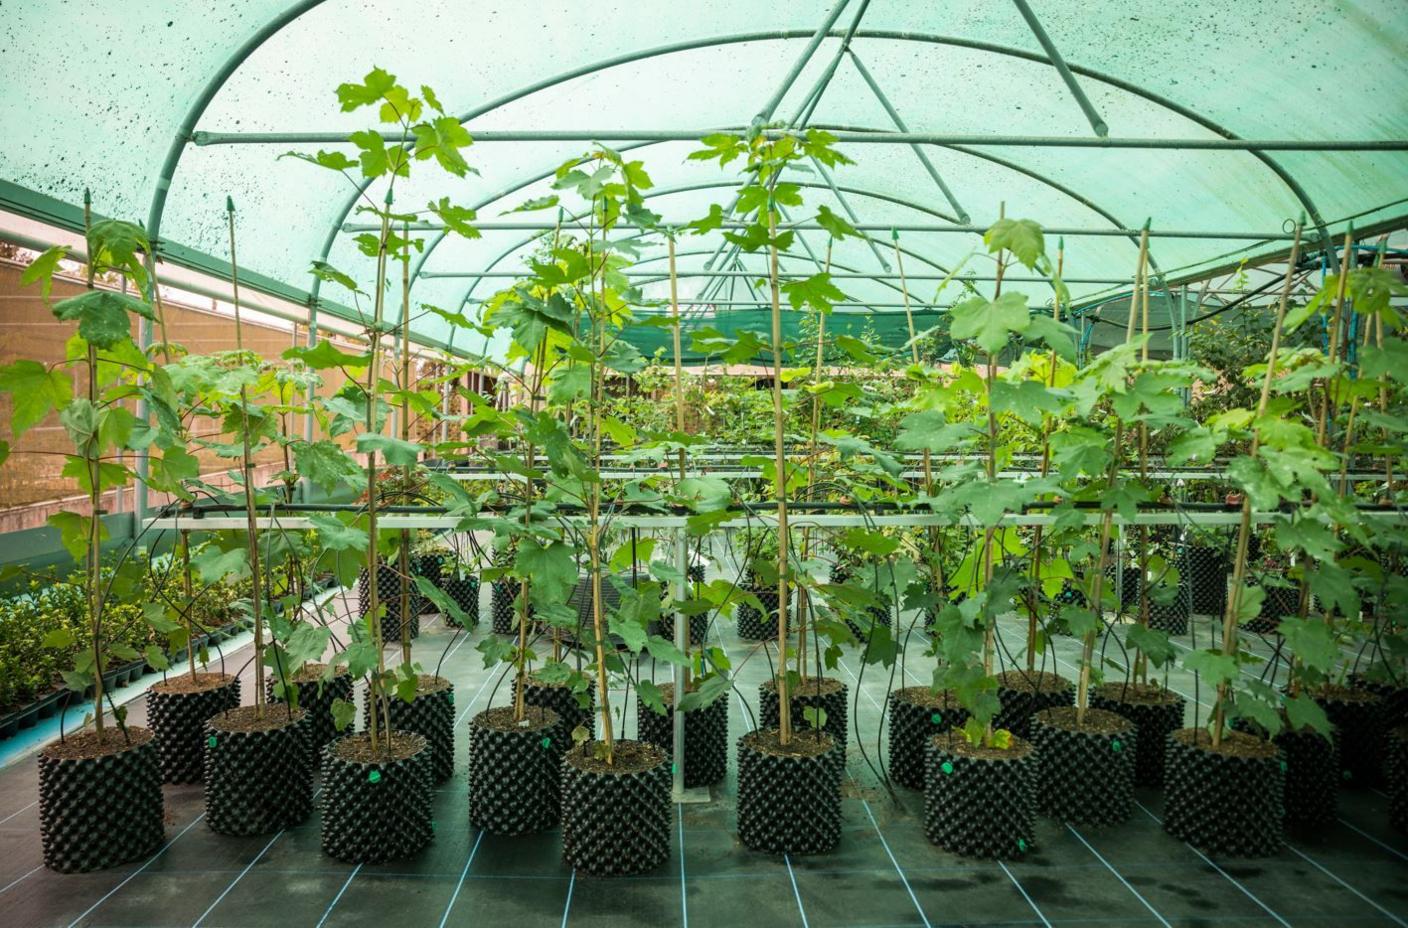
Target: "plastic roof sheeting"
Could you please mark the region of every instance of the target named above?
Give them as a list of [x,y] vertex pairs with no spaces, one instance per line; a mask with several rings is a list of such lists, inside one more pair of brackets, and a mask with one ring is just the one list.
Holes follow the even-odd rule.
[[[343,179],[278,154],[317,145],[257,144],[196,146],[182,132],[348,132],[368,127],[368,113],[339,113],[332,89],[378,65],[411,85],[430,84],[451,113],[474,113],[469,130],[574,129],[588,133],[630,129],[692,130],[747,125],[788,74],[837,0],[528,2],[236,0],[100,4],[34,0],[7,8],[1,27],[0,205],[73,228],[84,187],[92,187],[99,212],[153,223],[169,256],[219,274],[226,258],[222,207],[228,193],[240,208],[241,262],[257,287],[307,301],[310,260],[324,258],[368,281],[372,270],[343,229],[350,189]],[[1032,7],[1114,137],[1393,140],[1408,136],[1408,55],[1408,7],[1401,2],[1211,2],[1032,0]],[[923,150],[975,225],[988,225],[1002,209],[1051,227],[1134,228],[1151,216],[1155,228],[1278,233],[1304,210],[1338,233],[1351,218],[1361,229],[1408,215],[1408,152],[1266,152],[925,145]],[[780,102],[774,119],[790,120],[837,55],[848,28],[856,30],[809,122],[888,131],[895,126],[856,66],[859,59],[913,132],[1091,137],[1089,123],[1014,4],[992,0],[850,0]],[[845,204],[811,174],[802,220],[822,204],[878,225],[957,222],[955,211],[907,144],[843,144],[857,164],[833,172]],[[466,153],[481,174],[462,180],[425,170],[398,189],[398,202],[416,206],[445,195],[490,219],[549,188],[541,176],[591,145],[585,142],[480,142]],[[649,205],[671,221],[685,221],[730,198],[737,174],[685,159],[690,142],[620,143],[645,163],[657,186]],[[533,232],[499,230],[471,242],[430,232],[421,274],[518,271],[533,247]],[[1077,300],[1110,293],[1132,274],[1137,248],[1125,237],[1068,236],[1065,265]],[[1282,241],[1157,238],[1151,252],[1164,275],[1183,278],[1286,247]],[[970,273],[991,274],[976,235],[905,232],[899,238],[910,274],[941,273],[965,262]],[[508,280],[417,276],[412,299],[455,309],[490,295]],[[882,274],[895,270],[890,235],[876,231],[875,247],[853,240],[835,246],[833,267]],[[900,301],[896,280],[844,280],[858,306]],[[681,242],[680,270],[699,270],[723,241],[717,233]],[[793,273],[814,273],[826,246],[817,232],[782,265]],[[421,316],[415,323],[424,338],[447,342],[454,334],[438,316]],[[665,269],[659,242],[647,246],[642,270]],[[933,296],[934,282],[914,280],[910,289],[919,307]],[[681,296],[698,295],[708,278],[684,278]],[[762,261],[744,255],[731,268],[762,272]],[[1044,304],[1047,287],[1013,283]]]

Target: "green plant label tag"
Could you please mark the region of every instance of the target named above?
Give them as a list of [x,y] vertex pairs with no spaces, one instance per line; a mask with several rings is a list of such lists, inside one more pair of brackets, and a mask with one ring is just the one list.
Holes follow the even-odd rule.
[[212,735],[207,738],[207,746],[212,749],[217,747],[218,742],[217,737]]
[[1020,838],[1017,841],[1017,847],[1020,852],[1025,852],[1027,849],[1027,845],[1024,839]]
[[380,782],[382,778],[381,772],[377,770],[371,770],[368,775],[368,781],[373,784],[376,784]]
[[944,760],[940,768],[943,774],[950,775],[954,772],[954,767],[952,763]]
[[454,692],[450,691],[447,695],[447,700],[449,705],[454,705],[455,699]]
[[942,724],[943,720],[941,713],[934,712],[931,716],[931,724],[938,725]]
[[1286,773],[1288,769],[1288,765],[1286,761],[1282,760],[1279,765],[1282,773]]
[[672,762],[670,768],[672,776],[677,772],[677,768],[676,764]]
[[543,749],[549,749],[551,746],[551,738],[546,736],[542,738],[540,744]]
[[1122,751],[1122,742],[1118,739],[1114,739],[1111,743],[1111,747],[1112,751],[1117,753]]

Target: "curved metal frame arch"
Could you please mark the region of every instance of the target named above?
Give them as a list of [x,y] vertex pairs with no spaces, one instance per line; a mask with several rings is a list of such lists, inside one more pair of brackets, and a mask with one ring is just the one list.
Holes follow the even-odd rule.
[[[323,0],[300,0],[250,37],[210,80],[183,120],[159,176],[147,223],[153,238],[157,238],[170,184],[191,131],[215,95],[238,67],[270,37],[303,14],[319,5]],[[462,122],[559,83],[608,68],[666,54],[746,42],[810,38],[815,34],[813,30],[791,29],[688,40],[648,49],[628,52],[537,81],[471,110],[460,118]],[[1027,50],[976,40],[901,31],[860,29],[855,32],[855,38],[927,42],[1014,57],[1055,67],[1049,58]],[[1068,63],[1074,73],[1116,87],[1178,114],[1225,138],[1234,139],[1240,136],[1198,112],[1131,82],[1078,64]],[[1252,152],[1295,194],[1324,238],[1325,223],[1306,192],[1290,173],[1266,152]],[[358,199],[371,183],[367,181],[349,198],[340,216],[329,231],[321,257],[326,261],[339,229]],[[320,282],[315,277],[309,293],[310,305],[319,300]],[[829,30],[826,37],[843,38],[845,31]]]
[[[643,198],[648,199],[705,189],[724,189],[736,186],[736,181],[712,181],[650,191]],[[931,209],[913,204],[887,194],[877,194],[862,188],[847,187],[842,189],[860,196],[875,196],[908,208],[931,214],[938,214]],[[484,267],[485,272],[491,270],[506,258],[540,238],[543,233],[537,233],[523,238],[511,245]],[[901,252],[943,273],[949,273],[950,269],[927,256],[901,246]],[[483,277],[476,277],[458,303],[461,311]],[[432,247],[446,236],[443,232],[426,249],[413,277],[413,283]],[[798,182],[802,186],[828,190],[828,185],[809,182]],[[899,292],[900,288],[887,280],[874,281]],[[789,256],[800,260],[810,260],[801,256],[793,254]],[[639,233],[636,237],[648,233]]]

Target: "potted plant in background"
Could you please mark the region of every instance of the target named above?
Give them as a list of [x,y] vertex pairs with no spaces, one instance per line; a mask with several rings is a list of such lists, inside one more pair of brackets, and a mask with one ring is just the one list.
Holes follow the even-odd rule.
[[[753,555],[754,573],[771,587],[776,596],[778,666],[770,699],[776,706],[776,722],[768,717],[769,694],[765,683],[762,694],[764,728],[746,734],[738,741],[738,827],[740,839],[751,849],[773,853],[814,853],[832,850],[841,838],[840,783],[844,768],[844,749],[828,731],[826,711],[815,706],[802,707],[802,718],[794,718],[793,686],[801,685],[800,674],[789,667],[789,591],[813,582],[794,552],[787,503],[790,489],[804,482],[802,467],[788,461],[784,444],[786,422],[783,391],[782,297],[785,292],[794,310],[806,304],[820,309],[845,298],[825,270],[806,279],[781,283],[777,255],[789,246],[797,233],[779,230],[780,208],[802,205],[800,186],[790,182],[787,172],[802,158],[831,166],[851,161],[834,149],[834,137],[820,130],[769,135],[754,131],[745,137],[726,134],[709,135],[702,140],[705,148],[690,155],[691,160],[718,161],[721,165],[742,158],[746,172],[736,208],[750,218],[742,232],[728,232],[724,237],[746,251],[767,256],[772,332],[767,342],[748,332],[733,341],[771,346],[773,411],[771,459],[758,459],[765,480],[770,480],[776,507],[775,558],[765,563]],[[695,226],[701,232],[712,225],[707,218]],[[710,216],[720,220],[721,210],[712,210]],[[739,617],[741,635],[745,617]]]
[[1009,856],[1027,853],[1034,845],[1037,756],[1032,744],[997,724],[998,713],[1005,709],[994,672],[997,616],[1023,601],[1031,578],[1013,559],[1026,552],[1016,528],[1003,525],[1004,515],[1057,488],[1051,480],[1006,481],[998,478],[998,463],[1010,454],[1011,431],[1000,432],[1000,418],[1014,409],[1020,394],[999,384],[998,357],[1016,337],[1057,347],[1069,341],[1068,330],[1044,315],[1030,314],[1024,295],[1001,292],[1008,251],[1033,268],[1043,251],[1040,230],[1033,222],[1001,219],[984,236],[999,268],[993,299],[975,295],[952,309],[950,334],[954,341],[987,357],[979,366],[956,365],[950,374],[924,370],[912,402],[917,410],[902,420],[896,447],[941,454],[957,449],[979,449],[982,460],[951,465],[938,474],[945,487],[921,501],[934,512],[971,525],[981,535],[948,580],[950,601],[936,612],[929,652],[938,659],[932,686],[936,694],[951,692],[968,715],[964,724],[930,736],[925,750],[925,831],[930,841],[953,852],[976,856]]
[[[49,518],[70,555],[84,567],[86,649],[76,652],[73,668],[62,672],[68,687],[80,694],[93,687],[93,730],[64,736],[39,752],[39,816],[45,866],[60,872],[83,872],[115,866],[150,853],[161,843],[164,831],[161,774],[153,731],[126,725],[126,710],[112,706],[103,681],[112,661],[136,658],[108,642],[103,622],[110,584],[135,582],[136,564],[123,565],[109,581],[104,579],[101,560],[103,493],[132,479],[127,467],[112,458],[150,446],[159,436],[122,405],[149,383],[156,389],[170,389],[163,376],[131,339],[133,316],[152,320],[153,311],[147,300],[94,286],[97,273],[115,271],[138,292],[146,294],[151,281],[138,255],[150,249],[140,227],[115,220],[92,221],[90,199],[85,192],[86,292],[50,306],[58,321],[77,324],[66,361],[53,366],[22,359],[0,368],[0,389],[12,397],[11,430],[16,440],[55,412],[74,449],[66,455],[65,476],[75,480],[87,500],[87,512],[62,511]],[[24,284],[39,282],[46,303],[65,248],[57,247],[44,252],[21,276]],[[73,639],[68,629],[54,629],[45,637],[47,646],[66,648]],[[161,441],[169,447],[177,438],[166,431]]]
[[[319,544],[342,560],[362,559],[367,575],[367,604],[361,619],[350,627],[350,639],[332,662],[367,680],[367,731],[338,738],[322,754],[322,848],[330,856],[356,863],[375,862],[413,855],[432,840],[431,788],[436,772],[436,751],[426,736],[394,728],[391,701],[415,707],[421,679],[418,666],[408,660],[409,636],[402,636],[403,662],[391,669],[385,659],[387,604],[383,599],[380,565],[394,553],[398,539],[381,537],[377,521],[382,504],[380,456],[392,467],[413,469],[423,448],[419,444],[383,433],[390,406],[380,389],[386,374],[383,341],[396,333],[385,312],[389,260],[408,261],[412,240],[394,229],[416,215],[394,208],[396,180],[409,176],[412,163],[431,160],[460,178],[470,171],[461,150],[472,143],[468,133],[453,116],[447,116],[429,87],[416,97],[387,72],[375,67],[362,82],[340,84],[336,94],[345,112],[373,105],[383,126],[400,137],[388,146],[381,130],[353,133],[359,160],[336,151],[294,156],[342,174],[359,165],[361,178],[353,181],[385,179],[383,201],[364,204],[379,226],[379,232],[359,235],[358,246],[377,262],[366,355],[349,357],[325,342],[299,355],[305,362],[352,367],[367,372],[364,386],[352,378],[338,395],[356,415],[345,415],[344,430],[360,419],[355,448],[366,456],[364,515],[316,522]],[[473,213],[445,199],[429,204],[426,210],[459,234],[474,237]],[[314,272],[349,289],[357,300],[362,294],[351,277],[326,265],[315,264]],[[338,700],[333,706],[340,729],[351,723],[355,707]],[[408,269],[402,269],[402,329],[408,320]]]
[[[1217,695],[1209,731],[1196,727],[1173,731],[1166,744],[1164,829],[1206,852],[1245,856],[1278,854],[1284,831],[1284,775],[1279,747],[1262,738],[1228,729],[1229,716],[1250,715],[1272,734],[1279,730],[1281,697],[1268,687],[1246,688],[1238,664],[1238,624],[1258,615],[1263,590],[1245,584],[1253,507],[1275,509],[1284,496],[1299,504],[1305,492],[1299,481],[1332,463],[1316,448],[1312,430],[1292,417],[1295,409],[1269,410],[1294,270],[1299,252],[1301,226],[1297,225],[1255,410],[1228,410],[1209,419],[1197,433],[1214,448],[1230,440],[1248,445],[1248,452],[1233,459],[1227,470],[1243,491],[1227,606],[1223,619],[1221,647],[1188,653],[1182,661],[1185,667],[1216,683]],[[1290,454],[1303,459],[1290,476],[1290,486],[1268,472],[1261,443],[1268,438],[1268,455]],[[1309,720],[1308,700],[1297,700],[1293,725]]]

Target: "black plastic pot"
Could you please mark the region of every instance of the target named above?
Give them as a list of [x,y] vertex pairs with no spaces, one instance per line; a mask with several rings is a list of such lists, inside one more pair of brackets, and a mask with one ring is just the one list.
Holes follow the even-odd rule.
[[426,578],[430,583],[438,588],[443,588],[443,578],[445,566],[449,559],[449,554],[437,552],[414,555],[409,559],[413,577],[412,581],[413,603],[421,615],[433,613],[438,611],[431,601],[415,588],[414,576],[418,575]]
[[[726,692],[724,697],[717,699],[705,707],[685,712],[684,787],[688,789],[715,785],[724,779],[727,767],[728,739],[728,701]],[[674,686],[668,683],[659,686],[667,711],[662,715],[645,706],[643,702],[637,701],[637,727],[640,740],[653,744],[669,755],[673,755]]]
[[1219,617],[1225,614],[1229,568],[1228,560],[1222,548],[1193,544],[1186,549],[1187,567],[1185,572],[1190,590],[1192,613]]
[[[843,758],[848,748],[848,686],[838,680],[814,675],[789,692],[790,715],[794,730],[810,727],[804,709],[817,706],[825,712],[824,730],[835,739]],[[768,680],[759,686],[759,702],[762,730],[775,729],[779,726],[779,707],[775,680]]]
[[563,861],[569,866],[595,876],[624,876],[648,872],[662,866],[669,858],[672,828],[671,778],[669,758],[658,747],[638,741],[617,740],[615,763],[611,768],[594,758],[595,741],[567,751],[562,764],[562,821]]
[[[1139,604],[1141,577],[1137,566],[1126,566],[1117,574],[1117,566],[1109,563],[1105,570],[1106,593],[1101,597],[1108,605],[1118,587],[1120,608],[1127,611]],[[1121,582],[1117,585],[1117,575]]]
[[1066,606],[1085,607],[1087,600],[1083,592],[1069,580],[1063,579],[1061,589],[1050,601],[1047,616],[1048,623],[1059,633],[1068,635],[1069,631],[1061,620],[1061,609]]
[[1013,858],[1029,853],[1035,845],[1036,789],[1039,768],[1036,752],[1030,743],[1015,736],[1007,749],[980,749],[968,744],[962,735],[951,732],[930,737],[926,750],[925,833],[931,843],[959,855],[989,858]]
[[[401,601],[401,576],[395,567],[383,563],[378,566],[378,602],[384,609],[381,623],[383,639],[388,643],[399,641],[401,637],[402,606]],[[370,587],[368,571],[364,568],[359,574],[358,585],[359,617],[365,618],[370,608]],[[412,592],[409,613],[410,638],[414,639],[420,635],[420,607],[418,594]]]
[[1385,774],[1389,792],[1389,818],[1391,826],[1403,833],[1408,833],[1408,724],[1393,728],[1387,739],[1385,763]]
[[1338,687],[1315,697],[1333,726],[1344,785],[1357,788],[1376,787],[1382,780],[1383,750],[1387,731],[1385,705],[1382,697],[1367,690]]
[[[443,782],[453,776],[454,762],[454,687],[447,679],[421,673],[414,701],[407,702],[392,693],[386,698],[391,730],[412,733],[423,736],[429,745],[428,772],[433,783]],[[369,700],[363,704],[363,728],[370,728],[370,710],[373,702]]]
[[1204,729],[1180,729],[1167,740],[1164,829],[1171,835],[1213,855],[1241,857],[1271,856],[1279,853],[1284,837],[1284,793],[1285,775],[1282,752],[1273,744],[1243,732],[1225,731],[1222,749],[1213,751],[1209,734]]
[[1283,753],[1285,781],[1284,795],[1285,825],[1308,833],[1333,825],[1337,817],[1338,787],[1342,777],[1337,746],[1334,740],[1313,731],[1292,731],[1283,729],[1273,740]]
[[[526,704],[552,709],[559,717],[566,737],[570,738],[572,731],[581,726],[588,732],[589,736],[594,734],[596,713],[596,689],[590,686],[585,692],[588,698],[588,705],[582,708],[577,695],[568,686],[546,684],[528,677],[524,699]],[[514,695],[516,699],[518,682],[514,680]]]
[[348,863],[376,863],[411,857],[429,845],[433,838],[432,807],[431,748],[423,737],[410,733],[393,733],[393,743],[399,750],[388,760],[362,760],[351,750],[366,745],[366,734],[348,735],[325,747],[322,759],[321,802],[321,847],[325,854]]
[[1117,824],[1127,820],[1133,809],[1138,730],[1134,722],[1113,712],[1094,708],[1088,709],[1083,720],[1078,723],[1076,707],[1060,707],[1041,711],[1034,715],[1031,722],[1032,740],[1038,759],[1037,807],[1043,815],[1065,822],[1096,826]]
[[[353,698],[353,679],[344,666],[330,682],[325,683],[320,679],[326,665],[310,664],[293,674],[288,685],[297,689],[297,705],[307,711],[308,717],[306,724],[310,746],[315,760],[323,747],[338,736],[332,712],[332,704],[339,699],[350,703]],[[276,680],[270,678],[266,683],[266,696],[271,701],[282,701],[276,694]]]
[[[520,581],[506,578],[492,581],[491,586],[491,629],[493,633],[506,635],[518,633],[518,618],[514,603],[521,587]],[[530,604],[528,618],[532,619],[533,611]]]
[[1044,709],[1075,705],[1075,687],[1072,682],[1054,673],[1046,672],[1027,673],[1021,670],[1010,670],[997,675],[998,695],[1002,708],[992,722],[996,729],[1006,729],[1023,738],[1029,736],[1031,716]]
[[189,691],[183,689],[190,677],[183,673],[151,686],[147,693],[147,721],[155,735],[163,781],[169,783],[201,783],[204,776],[205,722],[218,713],[239,706],[241,693],[240,682],[233,674],[197,673],[197,679],[203,688]]
[[841,841],[841,783],[844,772],[844,754],[837,742],[826,732],[795,730],[788,747],[781,746],[775,728],[747,733],[738,740],[738,835],[743,844],[753,850],[773,854],[811,854],[832,851]]
[[742,603],[737,606],[736,613],[738,635],[745,640],[761,641],[776,638],[778,631],[778,618],[777,614],[779,602],[777,586],[763,587],[750,584],[745,588],[759,599],[765,611],[761,612],[750,604]]
[[1157,684],[1107,683],[1093,689],[1090,696],[1091,707],[1120,714],[1134,723],[1139,734],[1135,742],[1134,781],[1135,786],[1161,787],[1165,778],[1166,740],[1169,735],[1183,726],[1186,702],[1184,697]]
[[1192,613],[1191,592],[1186,582],[1180,582],[1171,601],[1163,603],[1157,602],[1151,597],[1149,602],[1148,627],[1172,635],[1182,635],[1187,633],[1189,619]]
[[969,715],[949,692],[936,693],[927,687],[910,687],[891,692],[888,702],[889,732],[889,770],[891,778],[902,785],[917,790],[925,789],[925,758],[928,740],[934,736],[964,723]]
[[266,706],[263,724],[251,725],[257,710],[252,705],[216,715],[207,722],[204,766],[206,818],[211,829],[217,833],[236,836],[269,834],[304,822],[312,811],[314,756],[309,739],[311,731],[308,711],[271,703]]
[[470,824],[492,834],[519,835],[543,831],[555,827],[560,819],[560,790],[561,760],[570,741],[555,711],[536,706],[529,708],[523,724],[514,723],[512,707],[491,708],[474,716],[470,722],[468,785]]
[[1396,684],[1370,680],[1359,674],[1350,674],[1350,684],[1356,688],[1363,689],[1381,696],[1383,700],[1384,725],[1391,730],[1408,722],[1408,685],[1403,685],[1402,681]]
[[1297,588],[1289,587],[1266,586],[1265,595],[1257,616],[1241,624],[1241,628],[1246,632],[1263,635],[1274,634],[1282,619],[1297,614],[1299,605],[1299,592]]
[[[58,872],[77,873],[109,868],[149,855],[163,842],[164,831],[162,782],[155,737],[149,729],[127,727],[130,745],[119,730],[110,729],[105,732],[106,744],[112,745],[111,753],[96,754],[97,739],[95,732],[69,736],[64,743],[51,744],[41,751],[38,757],[40,833],[45,867]],[[84,745],[94,750],[82,754]]]
[[[460,575],[452,569],[444,575],[440,587],[464,613],[469,626],[476,626],[480,619],[480,582],[478,578],[469,574]],[[458,621],[446,615],[446,624],[453,626],[458,625]]]
[[883,626],[888,628],[892,626],[892,615],[889,607],[874,606],[866,610],[866,625],[849,618],[846,621],[847,627],[863,647],[868,643],[875,627]]
[[[698,645],[703,643],[707,635],[707,631],[710,618],[708,614],[691,615],[688,620],[688,628],[689,644]],[[674,642],[675,618],[675,612],[663,612],[658,621],[658,634],[670,642]]]

